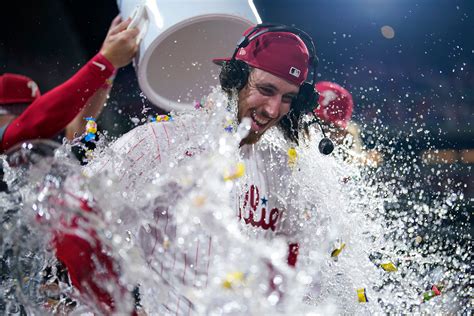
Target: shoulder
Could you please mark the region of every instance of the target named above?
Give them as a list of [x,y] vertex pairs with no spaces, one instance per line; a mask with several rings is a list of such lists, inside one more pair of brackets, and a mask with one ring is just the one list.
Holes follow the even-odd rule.
[[142,146],[150,143],[163,142],[169,142],[175,133],[177,128],[173,122],[151,122],[137,127],[133,129],[116,140],[112,145],[112,149],[119,152],[128,151],[134,148]]

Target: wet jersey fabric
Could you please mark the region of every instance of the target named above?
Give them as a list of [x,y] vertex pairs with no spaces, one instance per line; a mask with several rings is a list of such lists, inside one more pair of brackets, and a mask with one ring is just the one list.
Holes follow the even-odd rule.
[[[240,222],[242,231],[251,238],[267,239],[283,235],[290,245],[288,261],[289,265],[296,265],[297,247],[297,229],[291,219],[292,207],[291,203],[295,198],[295,191],[289,181],[291,171],[288,166],[286,151],[282,148],[272,145],[270,141],[265,139],[254,145],[243,145],[240,150],[240,159],[246,166],[245,176],[237,180],[233,190],[231,199],[235,210],[235,220]],[[137,194],[129,197],[138,203],[147,197],[139,193],[160,173],[166,173],[166,170],[180,165],[191,159],[198,159],[203,150],[197,141],[193,141],[201,127],[197,120],[180,120],[172,122],[156,122],[137,127],[116,141],[111,148],[114,154],[96,158],[84,170],[90,177],[105,172],[114,173],[117,179],[115,183],[116,189],[126,193],[132,191]],[[172,252],[167,249],[167,242],[176,235],[177,225],[168,205],[158,205],[153,211],[154,225],[138,229],[136,234],[147,262],[157,274],[170,283],[177,278],[180,283],[197,288],[205,288],[209,278],[208,273],[211,264],[210,257],[213,246],[213,235],[203,235],[196,239],[193,245],[188,245],[182,252]],[[192,302],[178,292],[171,290],[161,312],[166,313],[188,314],[192,309]],[[174,191],[170,190],[167,202],[172,205]]]
[[278,147],[272,140],[284,137],[280,135],[275,135],[277,131],[273,129],[258,143],[254,145],[246,145],[241,148],[242,158],[246,167],[246,176],[240,182],[240,189],[234,196],[238,196],[238,202],[236,206],[237,215],[242,225],[242,231],[252,238],[272,238],[276,236],[284,236],[289,245],[287,262],[291,266],[295,266],[297,262],[299,243],[299,228],[297,224],[300,214],[298,204],[298,185],[292,181],[292,173],[286,153],[287,144],[283,141]]
[[244,145],[241,149],[242,159],[246,167],[246,175],[239,182],[240,186],[239,191],[234,194],[238,197],[238,202],[236,208],[237,212],[237,216],[240,220],[245,233],[254,238],[272,238],[278,235],[282,235],[289,238],[295,234],[290,228],[291,224],[287,216],[292,213],[291,197],[295,195],[295,192],[290,185],[289,179],[290,177],[287,158],[281,149],[269,144],[267,140],[263,139],[258,144],[252,145]]
[[[252,145],[243,145],[240,150],[241,160],[245,165],[245,176],[237,180],[233,195],[234,206],[236,213],[236,219],[241,221],[243,231],[248,235],[254,238],[272,238],[276,236],[285,236],[289,238],[296,234],[297,229],[288,215],[295,212],[292,202],[297,199],[297,191],[295,185],[290,182],[291,171],[288,165],[288,160],[285,149],[271,144],[270,137],[262,139],[259,143]],[[136,128],[119,139],[113,144],[112,148],[118,155],[125,154],[126,159],[122,156],[94,161],[87,167],[86,172],[92,175],[108,170],[116,173],[119,178],[116,184],[118,190],[133,190],[137,192],[136,200],[143,198],[139,192],[155,177],[156,173],[186,160],[192,159],[199,155],[201,150],[198,146],[191,147],[183,146],[197,128],[191,120],[187,122],[160,122],[150,123]],[[119,158],[121,163],[116,163]]]
[[38,98],[18,117],[13,120],[9,124],[4,130],[0,145],[0,153],[21,142],[27,140],[42,138],[50,138],[56,135],[68,125],[82,109],[88,100],[104,83],[113,73],[115,69],[113,66],[102,54],[98,53],[72,77],[64,83]]

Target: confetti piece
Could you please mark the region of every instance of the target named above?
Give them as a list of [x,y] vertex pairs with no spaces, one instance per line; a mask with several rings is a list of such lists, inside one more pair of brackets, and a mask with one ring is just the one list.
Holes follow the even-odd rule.
[[288,155],[288,163],[290,167],[295,165],[297,160],[297,153],[295,148],[294,147],[290,147],[292,148],[289,148],[287,153]]
[[227,119],[226,124],[224,126],[224,130],[230,133],[234,131],[234,125],[235,125],[233,120],[231,119]]
[[439,288],[435,285],[433,285],[430,291],[423,293],[423,302],[426,302],[437,296],[439,296],[441,295],[441,291],[439,290],[443,287],[439,287]]
[[239,162],[233,169],[224,173],[224,180],[227,181],[236,179],[242,177],[245,173],[245,164],[241,162]]
[[391,262],[389,261],[384,263],[383,263],[379,266],[383,267],[381,268],[388,272],[394,272],[398,271],[397,267]]
[[87,121],[86,126],[86,134],[84,140],[88,142],[89,141],[94,140],[97,132],[97,123],[96,123],[94,118],[90,117],[88,117],[84,119]]
[[334,250],[331,253],[331,257],[336,258],[337,258],[345,247],[345,243],[341,242],[343,243],[340,243],[340,245],[336,245]]
[[221,286],[227,289],[231,289],[235,286],[243,284],[243,283],[245,280],[245,276],[243,272],[237,271],[236,272],[228,273]]
[[358,300],[361,304],[362,303],[368,302],[368,299],[366,293],[366,289],[364,288],[359,288],[358,290],[357,288],[357,292]]
[[97,124],[94,118],[90,117],[87,117],[85,120],[87,121],[86,126],[86,132],[89,133],[96,133],[97,131]]
[[156,122],[162,122],[171,121],[173,120],[171,115],[157,115],[156,118]]

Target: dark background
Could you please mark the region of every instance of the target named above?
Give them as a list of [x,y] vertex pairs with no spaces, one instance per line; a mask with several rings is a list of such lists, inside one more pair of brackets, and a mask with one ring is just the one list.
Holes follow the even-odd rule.
[[[472,233],[472,216],[474,193],[472,167],[474,163],[474,134],[472,130],[474,99],[474,0],[254,0],[263,21],[297,26],[308,32],[314,39],[320,61],[318,73],[320,79],[339,83],[352,93],[355,103],[353,119],[362,127],[362,138],[367,148],[375,148],[384,154],[385,161],[381,168],[368,172],[368,177],[388,186],[398,198],[396,202],[385,205],[387,222],[396,224],[400,217],[416,218],[417,206],[428,204],[433,210],[423,223],[403,220],[407,226],[416,227],[413,235],[430,236],[426,245],[429,250],[456,258],[458,245],[469,252]],[[43,93],[65,81],[99,50],[111,21],[118,13],[116,1],[69,0],[3,1],[0,7],[0,73],[9,72],[24,74],[34,79]],[[98,122],[101,129],[116,137],[135,126],[133,118],[141,119],[158,110],[141,96],[133,68],[129,66],[119,71],[107,106]],[[452,155],[449,163],[441,161],[428,163],[422,160],[423,151],[438,149]],[[384,26],[391,26],[396,34],[392,39],[385,38],[380,30]],[[442,221],[438,220],[436,209],[448,209]],[[468,303],[470,299],[467,288],[464,294],[459,294],[460,301]],[[147,113],[143,114],[143,108],[150,108]],[[463,160],[462,153],[468,153]]]
[[[320,61],[318,74],[321,79],[339,83],[351,92],[355,101],[354,120],[363,127],[362,137],[367,147],[392,146],[396,152],[403,152],[407,159],[419,157],[425,149],[452,149],[458,154],[464,150],[474,148],[474,134],[472,130],[474,99],[474,1],[470,0],[290,0],[255,0],[255,4],[264,22],[276,22],[296,26],[305,30],[314,38]],[[111,21],[118,12],[116,1],[68,0],[26,0],[3,3],[0,9],[0,73],[7,72],[20,73],[34,78],[43,93],[64,81],[98,51]],[[129,66],[119,72],[110,100],[99,122],[100,127],[113,135],[119,135],[134,127],[131,117],[142,118],[157,110],[140,95],[133,68]],[[472,198],[472,163],[458,158],[449,165],[441,164],[434,166],[443,170],[443,174],[467,185],[463,190]],[[392,39],[385,38],[380,30],[384,26],[391,26],[396,34]],[[146,114],[142,114],[144,106],[151,108]],[[427,165],[426,170],[432,172],[432,167]]]

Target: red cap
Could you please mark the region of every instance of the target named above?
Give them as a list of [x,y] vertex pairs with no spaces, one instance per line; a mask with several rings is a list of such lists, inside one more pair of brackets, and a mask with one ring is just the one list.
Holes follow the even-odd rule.
[[[247,46],[239,49],[234,59],[243,61],[252,67],[266,71],[287,81],[299,86],[305,81],[308,73],[309,54],[305,43],[295,34],[288,32],[267,32],[251,40]],[[232,58],[220,58],[218,59],[213,59],[213,62],[220,65],[223,61],[228,61]],[[244,36],[248,34],[254,27],[248,29],[244,32]]]
[[40,92],[37,85],[33,80],[28,77],[20,75],[6,73],[0,76],[0,105],[10,104],[25,103],[31,103],[40,96]]
[[351,94],[346,89],[335,83],[324,81],[315,84],[315,89],[320,93],[319,102],[320,106],[314,110],[315,115],[327,123],[331,123],[338,127],[346,128],[351,118],[353,109],[353,100]]

